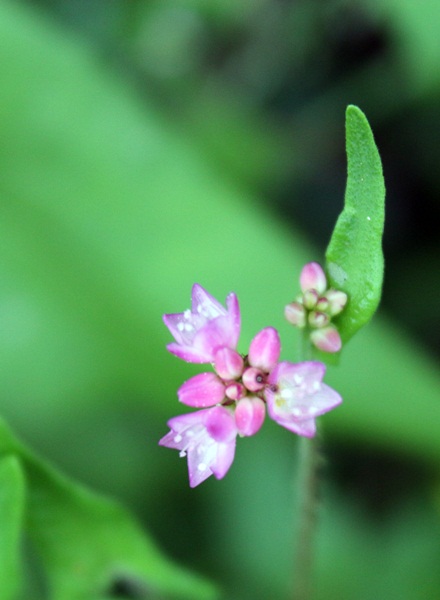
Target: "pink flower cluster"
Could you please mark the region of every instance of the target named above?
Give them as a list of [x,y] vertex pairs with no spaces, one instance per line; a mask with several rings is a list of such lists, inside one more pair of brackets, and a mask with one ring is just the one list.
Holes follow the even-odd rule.
[[299,435],[313,437],[316,431],[315,418],[340,404],[342,400],[338,393],[322,382],[326,367],[321,362],[279,362],[281,346],[278,332],[270,326],[262,330],[252,339],[247,355],[240,355],[236,349],[240,332],[240,312],[237,297],[233,292],[226,299],[226,309],[199,285],[195,284],[192,290],[192,307],[182,313],[164,315],[164,321],[176,341],[166,346],[169,351],[185,361],[193,363],[211,363],[214,370],[196,375],[184,383],[177,392],[181,403],[201,410],[174,417],[167,422],[171,430],[158,443],[180,451],[180,456],[187,456],[190,486],[195,487],[213,474],[218,479],[224,477],[233,462],[237,436],[251,436],[258,432],[264,421],[267,407],[268,415],[279,424]]

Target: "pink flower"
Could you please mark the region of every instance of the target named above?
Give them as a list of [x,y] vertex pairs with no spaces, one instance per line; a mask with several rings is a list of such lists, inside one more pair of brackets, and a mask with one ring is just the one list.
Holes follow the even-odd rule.
[[238,300],[233,292],[226,297],[227,310],[214,298],[199,285],[195,283],[192,289],[192,307],[182,313],[164,315],[163,320],[175,339],[167,348],[170,352],[188,362],[197,363],[208,363],[213,362],[215,353],[219,348],[224,347],[235,349],[238,341],[240,330],[240,314]]
[[190,486],[194,487],[200,484],[212,474],[218,479],[223,478],[229,469],[233,461],[235,452],[236,438],[238,432],[233,413],[222,405],[216,407],[182,415],[172,418],[168,422],[171,431],[160,440],[160,445],[179,450],[181,458],[187,455]]
[[288,362],[281,362],[270,373],[268,381],[269,385],[265,393],[269,415],[274,420],[282,426],[302,436],[313,437],[316,432],[315,418],[334,408],[342,402],[340,395],[334,390],[322,382],[325,371],[325,364],[318,362],[304,362],[296,364]]
[[[176,340],[167,346],[169,351],[188,362],[212,364],[214,371],[198,374],[187,380],[178,390],[178,398],[183,403],[203,410],[174,417],[167,422],[171,430],[159,441],[160,445],[179,450],[181,456],[187,456],[190,486],[197,486],[212,474],[219,479],[223,478],[233,462],[237,435],[243,437],[255,435],[262,426],[265,419],[267,403],[269,416],[279,424],[302,436],[312,437],[316,431],[315,418],[337,406],[343,400],[333,389],[322,383],[326,367],[320,362],[305,362],[296,364],[285,362],[278,363],[281,347],[278,331],[271,327],[263,328],[252,340],[247,355],[241,355],[236,350],[240,329],[240,314],[237,297],[232,293],[226,298],[227,310],[196,283],[192,290],[192,308],[186,312],[164,315],[164,321]],[[297,303],[303,312],[303,326],[314,327],[313,335],[320,331],[321,338],[313,341],[328,351],[335,351],[337,330],[329,324],[330,316],[325,312],[332,303],[332,315],[345,302],[341,293],[334,292],[327,297],[320,296],[326,285],[324,272],[315,262],[305,266],[301,282],[303,290],[302,303]],[[309,285],[316,285],[314,289],[305,289]]]

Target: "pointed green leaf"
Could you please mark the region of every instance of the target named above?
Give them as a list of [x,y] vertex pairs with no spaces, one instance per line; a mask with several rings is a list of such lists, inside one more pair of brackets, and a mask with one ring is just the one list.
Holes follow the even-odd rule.
[[346,146],[348,165],[348,174],[344,208],[338,219],[326,252],[326,266],[330,285],[347,293],[349,298],[346,308],[335,321],[344,343],[359,329],[370,320],[380,301],[383,277],[384,262],[382,250],[382,238],[384,223],[384,211],[385,189],[380,157],[368,122],[364,114],[355,106],[348,106],[346,113]]
[[15,598],[19,588],[20,580],[20,560],[21,534],[23,526],[24,498],[24,478],[19,460],[15,456],[9,455],[1,459],[0,464],[0,590],[1,600],[11,600]]

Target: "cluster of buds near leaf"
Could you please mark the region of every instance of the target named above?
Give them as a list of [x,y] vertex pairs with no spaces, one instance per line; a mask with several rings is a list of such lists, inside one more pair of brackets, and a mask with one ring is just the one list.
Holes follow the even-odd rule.
[[310,340],[317,348],[325,352],[334,353],[340,351],[342,344],[341,337],[335,325],[331,323],[332,318],[340,313],[344,308],[347,302],[347,295],[343,291],[327,288],[327,282],[325,274],[319,263],[311,262],[303,267],[300,277],[300,285],[301,291],[296,300],[285,307],[285,317],[292,324],[300,328],[308,328],[310,332]]
[[226,299],[226,309],[199,285],[195,284],[192,290],[192,308],[180,313],[164,315],[164,321],[176,341],[166,347],[171,353],[188,362],[212,365],[213,371],[202,373],[189,379],[178,389],[178,399],[184,404],[200,410],[175,417],[167,421],[171,431],[161,439],[158,444],[179,450],[181,456],[187,456],[190,486],[195,487],[211,475],[221,479],[229,469],[234,459],[237,436],[251,436],[257,433],[263,424],[267,410],[270,417],[279,424],[299,435],[313,437],[316,432],[315,418],[340,404],[342,400],[338,393],[322,382],[325,372],[325,364],[309,361],[299,363],[279,362],[281,347],[279,335],[276,329],[268,327],[260,331],[252,340],[247,354],[243,355],[236,351],[240,330],[240,312],[237,296],[232,292]]

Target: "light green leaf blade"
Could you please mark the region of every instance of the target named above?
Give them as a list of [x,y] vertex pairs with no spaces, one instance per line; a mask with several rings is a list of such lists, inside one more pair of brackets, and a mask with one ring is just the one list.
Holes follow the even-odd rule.
[[[29,533],[42,563],[53,600],[103,599],[117,596],[156,599],[211,600],[218,597],[213,585],[204,579],[187,571],[165,557],[130,515],[118,504],[91,492],[63,476],[37,458],[28,450],[23,448],[22,452],[29,486],[28,519]],[[127,596],[120,596],[125,589]]]
[[347,183],[344,208],[338,219],[326,252],[326,265],[330,285],[347,293],[349,298],[346,308],[335,320],[344,343],[371,319],[380,301],[383,278],[384,262],[382,248],[382,239],[384,223],[384,210],[385,188],[380,157],[368,122],[364,114],[356,106],[348,106],[346,113],[346,146],[348,165]]
[[23,527],[25,484],[21,466],[17,457],[10,455],[2,458],[0,462],[0,594],[1,600],[13,600],[16,596],[20,583],[20,560],[21,538]]

